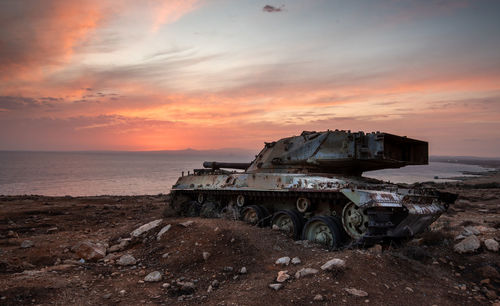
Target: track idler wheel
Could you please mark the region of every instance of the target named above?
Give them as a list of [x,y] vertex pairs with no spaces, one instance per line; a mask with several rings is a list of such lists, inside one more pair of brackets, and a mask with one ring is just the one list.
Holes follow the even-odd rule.
[[260,227],[264,227],[267,223],[268,218],[269,220],[269,212],[264,207],[256,205],[248,205],[250,206],[245,206],[241,211],[241,220],[247,223],[254,225],[258,225]]
[[304,220],[301,214],[294,210],[282,210],[274,213],[271,223],[274,229],[275,226],[281,231],[285,232],[289,236],[296,240],[301,237],[302,229],[304,224]]
[[302,240],[307,240],[318,243],[323,245],[329,249],[334,249],[338,248],[341,244],[342,238],[341,229],[337,224],[334,218],[329,216],[315,216],[308,220],[304,227],[302,231]]

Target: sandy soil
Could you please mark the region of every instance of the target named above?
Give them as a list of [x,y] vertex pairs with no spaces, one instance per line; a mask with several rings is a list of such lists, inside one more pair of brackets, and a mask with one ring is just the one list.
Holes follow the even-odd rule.
[[[0,305],[34,304],[195,304],[204,303],[212,305],[331,304],[410,305],[471,305],[499,303],[500,287],[500,255],[487,250],[483,243],[476,253],[464,255],[453,252],[454,237],[462,232],[466,226],[475,226],[482,231],[477,237],[481,240],[492,238],[500,241],[500,173],[455,184],[445,184],[438,187],[460,194],[457,203],[432,226],[432,230],[410,241],[384,244],[381,249],[346,249],[334,252],[325,251],[319,247],[300,244],[269,228],[258,228],[239,222],[220,219],[180,218],[164,218],[160,225],[137,238],[132,239],[127,246],[96,261],[82,261],[74,247],[84,241],[98,242],[112,246],[143,224],[160,218],[165,196],[104,197],[78,197],[0,196]],[[286,270],[293,276],[298,270],[309,267],[319,269],[318,273],[298,279],[291,277],[278,292],[267,286],[275,281],[278,271]],[[323,271],[319,268],[328,260],[334,258],[345,259],[346,269],[333,271]],[[278,266],[273,263],[282,256],[299,257],[302,261],[299,265]],[[132,254],[137,260],[136,265],[122,266],[116,263],[123,254]],[[163,279],[158,282],[144,282],[145,276],[153,271],[160,271]],[[354,288],[365,291],[369,296],[359,297],[346,292],[345,288]],[[173,225],[158,241],[156,235],[162,227],[168,224]],[[27,239],[35,245],[25,248],[20,246]],[[188,220],[195,221],[186,227],[179,224]],[[247,274],[239,273],[242,267],[246,268]],[[208,258],[204,260],[203,252],[209,252]],[[181,286],[191,281],[194,286]]]

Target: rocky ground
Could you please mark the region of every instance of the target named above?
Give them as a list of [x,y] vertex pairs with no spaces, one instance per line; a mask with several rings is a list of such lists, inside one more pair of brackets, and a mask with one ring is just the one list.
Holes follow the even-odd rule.
[[160,218],[166,196],[101,197],[78,197],[0,196],[0,305],[37,304],[193,304],[204,303],[212,305],[309,304],[430,305],[457,305],[500,304],[500,259],[498,249],[500,238],[500,174],[493,175],[437,187],[461,194],[458,200],[433,226],[431,230],[409,241],[389,242],[369,248],[358,248],[329,252],[318,246],[293,240],[269,228],[258,228],[239,222],[220,219],[185,218]]

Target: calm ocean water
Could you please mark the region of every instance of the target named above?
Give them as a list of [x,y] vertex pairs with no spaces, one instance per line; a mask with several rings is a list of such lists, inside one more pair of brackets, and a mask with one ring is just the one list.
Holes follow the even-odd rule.
[[[201,168],[203,160],[211,160],[241,162],[249,161],[253,158],[251,154],[241,155],[230,154],[224,155],[199,152],[195,153],[185,152],[178,153],[164,152],[0,152],[0,194],[7,195],[36,194],[40,195],[61,196],[67,195],[76,196],[99,195],[135,195],[168,193],[171,187],[182,172],[191,171],[195,168]],[[462,171],[479,172],[488,170],[479,166],[471,165],[434,162],[426,166],[409,166],[404,168],[366,172],[365,176],[396,182],[409,183],[421,181],[442,181],[446,178],[462,176]]]

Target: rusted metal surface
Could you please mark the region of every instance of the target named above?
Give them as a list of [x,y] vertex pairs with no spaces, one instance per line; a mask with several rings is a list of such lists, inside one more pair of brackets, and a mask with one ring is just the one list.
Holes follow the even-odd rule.
[[[203,195],[202,199],[209,198],[234,209],[231,203],[237,203],[242,210],[253,202],[260,205],[271,214],[281,209],[291,209],[299,211],[305,219],[313,216],[349,214],[341,217],[351,224],[343,226],[351,230],[350,237],[390,237],[411,236],[423,230],[434,221],[444,212],[447,206],[443,201],[444,195],[432,189],[412,188],[361,177],[363,171],[387,168],[398,168],[406,165],[427,164],[428,160],[427,143],[425,142],[385,133],[370,133],[343,131],[304,132],[299,136],[289,137],[267,144],[251,163],[236,163],[206,162],[202,165],[209,169],[197,169],[191,174],[181,176],[172,188],[173,193],[178,192],[194,199]],[[231,172],[223,169],[245,169],[245,172]]]

